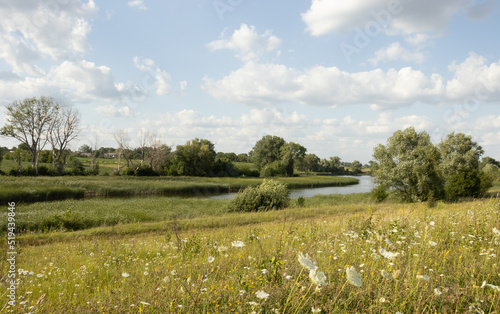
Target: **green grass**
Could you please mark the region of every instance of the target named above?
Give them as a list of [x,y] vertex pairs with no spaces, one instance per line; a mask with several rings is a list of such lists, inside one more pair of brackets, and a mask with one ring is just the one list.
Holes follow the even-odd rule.
[[[493,227],[500,228],[500,203],[495,198],[450,204],[440,202],[431,210],[424,204],[370,203],[365,195],[307,198],[305,207],[292,206],[285,210],[260,213],[225,213],[217,210],[222,201],[197,200],[189,205],[180,199],[162,199],[186,205],[173,210],[180,216],[162,221],[141,222],[97,228],[73,232],[31,234],[20,237],[17,247],[16,267],[20,281],[16,289],[19,303],[15,307],[15,312],[72,313],[108,312],[119,313],[137,312],[160,313],[251,313],[311,313],[312,307],[325,313],[466,313],[472,305],[488,314],[500,311],[499,292],[481,283],[500,285],[500,267],[498,260],[500,238],[493,233]],[[161,198],[148,198],[143,200],[122,200],[107,211],[131,214],[138,207],[144,207],[144,215],[162,216]],[[317,289],[298,260],[298,252],[307,253],[325,275],[327,285]],[[92,216],[98,200],[58,202],[60,210],[72,202],[81,204],[81,215]],[[362,283],[360,287],[350,284],[346,277],[346,269],[352,265],[360,275]],[[33,209],[23,206],[16,207],[16,223],[22,222]],[[398,254],[392,260],[384,257],[381,249]],[[258,290],[269,294],[268,299],[258,299]],[[0,291],[5,297],[7,286],[2,280]],[[6,274],[9,266],[3,259],[2,273]],[[177,205],[164,203],[165,212]],[[244,247],[233,246],[234,241],[243,241]],[[391,275],[392,280],[382,276],[382,270]],[[155,204],[148,207],[147,200],[155,200]],[[6,246],[2,242],[1,249],[5,255]],[[105,203],[102,208],[111,207],[112,203]],[[427,275],[428,280],[418,278]]]
[[[112,176],[96,176],[74,177],[70,176],[58,177],[20,177],[2,176],[0,183],[0,203],[25,201],[24,202],[74,198],[81,198],[82,191],[86,197],[98,196],[103,197],[116,197],[146,195],[204,195],[218,193],[234,192],[246,187],[260,184],[264,180],[259,178],[213,178],[191,177],[145,177],[123,176],[118,177]],[[309,177],[278,178],[277,180],[286,184],[290,188],[304,188],[355,184],[359,181],[355,178],[324,176],[313,176]],[[51,189],[59,191],[58,193],[51,192]],[[50,192],[51,198],[46,195]]]

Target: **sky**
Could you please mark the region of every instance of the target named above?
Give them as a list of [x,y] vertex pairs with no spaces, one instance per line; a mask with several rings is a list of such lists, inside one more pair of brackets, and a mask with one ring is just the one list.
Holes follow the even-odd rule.
[[[436,144],[452,131],[470,134],[484,149],[484,155],[500,160],[500,6],[496,0],[308,0],[304,1],[264,0],[142,0],[120,1],[76,0],[1,0],[0,6],[0,127],[6,124],[6,106],[14,101],[32,97],[49,96],[78,109],[81,119],[81,134],[70,146],[75,150],[83,144],[92,145],[98,138],[98,146],[117,147],[113,134],[121,130],[128,133],[132,146],[138,146],[137,134],[148,131],[164,143],[174,147],[197,137],[211,140],[219,152],[247,153],[265,135],[276,135],[305,146],[308,152],[323,158],[338,156],[344,161],[371,161],[374,146],[385,142],[395,131],[411,127],[428,133]],[[13,146],[19,143],[9,138],[0,138],[1,146]]]

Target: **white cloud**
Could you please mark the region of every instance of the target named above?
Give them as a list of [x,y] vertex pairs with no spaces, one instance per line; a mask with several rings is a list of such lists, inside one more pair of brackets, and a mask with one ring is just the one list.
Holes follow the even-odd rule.
[[140,10],[147,10],[147,8],[143,2],[143,0],[131,0],[133,1],[128,1],[127,4],[129,7],[136,8]]
[[500,102],[500,60],[487,65],[487,58],[474,53],[470,53],[469,57],[463,62],[458,64],[454,62],[449,66],[449,70],[455,73],[452,80],[448,81],[446,88],[446,95],[450,100],[463,101],[470,103],[469,105],[474,105],[480,102]]
[[342,71],[336,67],[330,67],[316,66],[303,72],[277,64],[260,64],[252,62],[248,62],[241,68],[218,80],[205,77],[202,87],[214,97],[251,105],[270,105],[283,102],[299,102],[304,104],[329,106],[336,105],[363,104],[375,104],[384,107],[407,105],[441,96],[443,92],[443,81],[441,75],[435,74],[428,77],[422,72],[408,67],[399,70],[390,69],[386,72],[379,69],[364,72],[350,73]]
[[102,105],[104,106],[99,106],[94,109],[96,111],[101,114],[112,117],[130,117],[132,116],[131,107],[127,106],[118,107],[114,105]]
[[422,48],[428,44],[430,39],[430,38],[428,34],[421,33],[417,33],[406,37],[405,40],[409,44],[418,48]]
[[[0,6],[0,19],[2,23],[0,27],[0,51],[4,51],[0,55],[6,62],[12,65],[15,71],[22,71],[31,74],[37,71],[27,65],[40,56],[49,56],[54,60],[65,59],[88,51],[89,47],[87,36],[90,31],[90,26],[88,19],[95,15],[97,8],[92,0],[85,3],[78,1],[69,1],[48,3],[32,0],[28,1],[10,1],[5,5]],[[22,52],[13,59],[12,52]]]
[[[171,78],[170,74],[156,66],[154,61],[150,59],[146,59],[140,58],[136,56],[134,59],[134,63],[137,68],[141,71],[147,73],[147,76],[143,78],[143,85],[147,90],[156,88],[156,93],[159,95],[166,95],[170,93],[171,89],[169,82]],[[149,83],[149,79],[154,79],[154,84]]]
[[229,49],[237,52],[236,56],[244,61],[252,60],[256,60],[264,54],[271,51],[279,49],[281,42],[281,40],[275,36],[268,30],[264,33],[260,35],[256,31],[254,26],[248,26],[242,23],[239,29],[235,30],[229,39],[224,38],[225,34],[221,34],[221,39],[210,42],[207,46],[212,50]]
[[423,62],[425,58],[424,53],[417,51],[411,51],[403,47],[400,42],[395,42],[390,45],[375,52],[375,57],[368,60],[371,64],[376,66],[379,62],[390,61],[402,60],[407,62],[412,61],[416,62],[417,64]]
[[443,0],[439,1],[427,0],[414,1],[408,0],[359,0],[345,1],[313,0],[307,12],[302,14],[302,19],[306,23],[308,31],[314,36],[349,31],[355,28],[359,28],[363,30],[376,29],[390,33],[411,34],[424,32],[443,33],[453,16],[464,10],[472,10],[476,9],[482,11],[480,1],[470,0]]
[[[479,103],[500,103],[500,61],[488,64],[485,57],[472,53],[462,64],[454,62],[448,67],[453,74],[452,80],[445,81],[441,75],[436,73],[428,75],[421,71],[408,67],[397,69],[391,68],[386,71],[379,69],[351,73],[343,71],[336,67],[317,66],[301,71],[280,64],[248,62],[238,69],[219,79],[207,77],[203,79],[202,88],[215,98],[255,106],[269,105],[273,106],[282,103],[299,103],[309,105],[328,106],[365,104],[370,105],[372,109],[381,109],[406,106],[418,103],[436,104],[451,103],[466,103],[470,106],[475,106]],[[388,58],[393,55],[388,53],[383,59]],[[408,55],[407,60],[412,58]]]

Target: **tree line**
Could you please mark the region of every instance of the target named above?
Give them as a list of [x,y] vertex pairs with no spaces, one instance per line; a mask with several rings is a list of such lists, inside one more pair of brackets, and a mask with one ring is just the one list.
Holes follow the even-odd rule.
[[386,145],[379,144],[374,150],[373,156],[375,160],[372,169],[376,186],[373,191],[373,197],[380,202],[391,194],[404,201],[411,202],[419,201],[454,200],[463,197],[478,197],[485,194],[492,185],[492,181],[499,178],[499,169],[500,163],[490,157],[486,157],[481,162],[480,157],[484,152],[480,145],[469,135],[453,132],[449,134],[437,145],[431,143],[429,134],[424,131],[417,132],[411,127],[404,130],[396,131],[387,141]]

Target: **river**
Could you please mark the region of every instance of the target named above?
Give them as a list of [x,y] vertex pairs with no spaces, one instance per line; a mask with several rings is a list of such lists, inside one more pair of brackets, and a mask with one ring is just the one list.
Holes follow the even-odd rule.
[[[373,187],[373,176],[355,176],[354,178],[359,179],[359,183],[354,185],[313,188],[301,189],[294,189],[290,191],[290,198],[307,197],[311,197],[317,195],[342,194],[363,193],[370,192]],[[230,199],[234,197],[236,193],[227,193],[225,194],[209,196],[205,198],[214,199]]]

